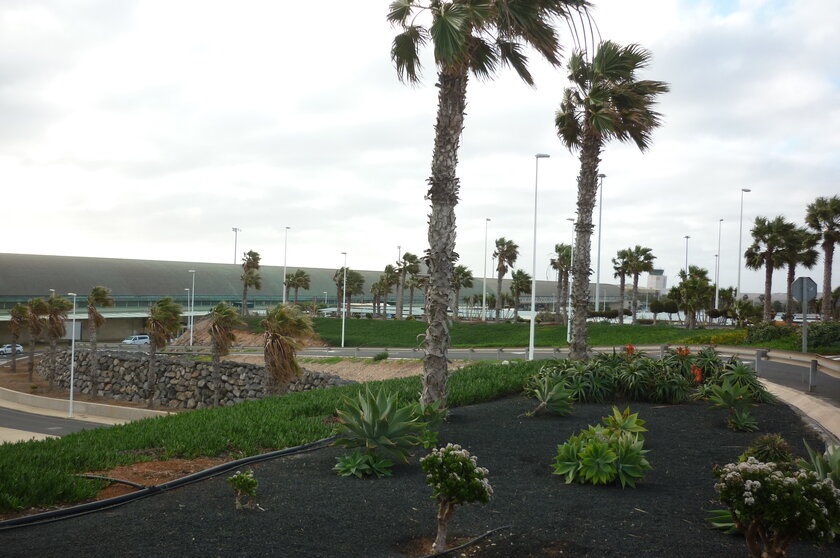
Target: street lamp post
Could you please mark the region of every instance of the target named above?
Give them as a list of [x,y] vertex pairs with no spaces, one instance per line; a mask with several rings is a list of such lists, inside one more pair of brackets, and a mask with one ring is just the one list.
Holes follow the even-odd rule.
[[346,295],[347,287],[346,283],[347,279],[347,252],[341,252],[344,256],[343,274],[342,303],[342,318],[341,341],[341,347],[344,348],[345,344],[345,323],[347,312],[347,297]]
[[719,266],[720,262],[721,240],[721,236],[722,222],[725,220],[721,218],[719,221],[719,227],[718,250],[716,255],[715,268],[715,309],[719,309]]
[[[568,282],[569,284],[567,298],[567,329],[566,340],[569,344],[571,340],[572,304],[572,290],[574,279],[574,272],[570,273]],[[576,224],[573,218],[567,218],[567,220],[571,222],[573,227],[573,231],[571,247],[570,267],[574,269],[575,245],[575,230],[574,228]]]
[[537,153],[535,156],[535,178],[534,201],[533,249],[532,266],[531,305],[531,312],[529,334],[529,346],[528,361],[534,360],[534,348],[535,326],[536,309],[535,305],[536,293],[536,264],[537,242],[537,224],[538,190],[538,178],[539,160],[545,158],[549,158],[549,154]]
[[485,222],[484,256],[483,288],[482,303],[482,321],[486,321],[486,290],[487,280],[487,256],[488,224],[492,219],[486,217]]
[[685,241],[685,269],[686,275],[687,277],[689,272],[688,259],[688,242],[691,236],[687,235],[685,237],[684,235]]
[[51,294],[50,293],[50,298],[56,297],[55,296],[55,289],[50,288],[49,290]]
[[195,318],[194,314],[195,300],[195,276],[196,270],[187,270],[192,274],[192,279],[191,296],[188,302],[189,306],[189,318],[190,340],[190,346],[194,345],[193,344],[194,336],[194,324]]
[[603,201],[603,180],[606,175],[604,174],[599,174],[600,182],[599,205],[598,234],[597,249],[596,272],[595,301],[595,307],[596,313],[599,309],[600,297],[600,280],[601,246],[602,213]]
[[735,297],[736,302],[740,296],[740,285],[742,261],[742,239],[743,219],[743,215],[744,193],[748,193],[752,191],[747,188],[742,188],[741,191],[740,212],[739,225],[739,237],[738,254],[737,283]]
[[287,264],[287,248],[288,232],[291,227],[285,226],[284,247],[284,260],[283,273],[282,296],[282,301],[285,306],[287,301],[286,298],[287,288],[286,284]]
[[71,333],[71,349],[70,372],[69,412],[68,417],[73,418],[74,391],[75,354],[75,336],[76,314],[76,301],[77,293],[68,293],[68,296],[73,296],[73,313]]
[[232,263],[236,264],[237,262],[237,248],[238,234],[242,229],[237,227],[233,227],[232,230],[233,231],[235,235],[234,252],[234,262]]

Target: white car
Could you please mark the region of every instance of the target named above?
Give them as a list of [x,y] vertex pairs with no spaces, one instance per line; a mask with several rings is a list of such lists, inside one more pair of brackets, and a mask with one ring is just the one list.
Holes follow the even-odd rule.
[[13,353],[17,354],[21,354],[25,351],[22,346],[18,344],[14,345],[10,344],[7,344],[0,347],[0,355],[9,355]]
[[150,339],[148,335],[133,335],[128,338],[123,340],[122,344],[142,345],[146,345],[150,344]]

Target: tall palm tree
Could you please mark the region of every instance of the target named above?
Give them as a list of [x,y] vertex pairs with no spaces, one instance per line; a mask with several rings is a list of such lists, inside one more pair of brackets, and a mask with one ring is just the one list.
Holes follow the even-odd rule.
[[111,296],[111,290],[103,286],[94,286],[87,298],[87,308],[90,350],[89,369],[89,375],[91,382],[91,396],[96,399],[98,392],[98,379],[99,377],[97,336],[98,330],[105,322],[105,317],[99,312],[98,307],[110,307],[114,306],[114,300]]
[[56,364],[57,342],[61,338],[66,334],[66,322],[68,313],[73,307],[73,303],[69,300],[65,298],[57,296],[52,296],[47,299],[46,331],[50,346],[49,353],[49,388],[53,389],[56,376]]
[[679,273],[680,283],[672,290],[678,299],[680,306],[685,310],[686,316],[685,324],[687,329],[694,329],[696,325],[696,317],[699,310],[710,307],[713,303],[714,291],[714,285],[710,282],[707,270],[690,264],[688,271],[682,269]]
[[656,257],[652,253],[652,249],[638,245],[628,251],[627,270],[633,277],[632,300],[631,310],[632,312],[632,324],[637,324],[638,296],[638,285],[640,274],[644,272],[651,272],[653,269],[653,261]]
[[28,381],[33,382],[35,347],[36,343],[46,327],[46,322],[45,317],[49,310],[46,300],[42,298],[32,298],[27,303],[28,310],[27,319],[27,327],[29,335],[28,375]]
[[626,278],[630,273],[628,262],[630,257],[630,249],[622,249],[617,252],[616,257],[612,259],[614,273],[614,277],[619,278],[619,292],[620,304],[618,318],[620,324],[624,323],[625,294],[626,286]]
[[453,319],[459,319],[459,306],[460,292],[462,288],[472,288],[474,283],[474,278],[471,270],[467,267],[463,265],[458,265],[453,270],[452,281],[451,286],[454,292],[453,301]]
[[573,86],[565,89],[563,99],[554,119],[560,140],[571,152],[579,152],[580,169],[577,181],[578,192],[574,267],[573,272],[573,311],[570,353],[571,358],[582,359],[588,357],[587,323],[589,291],[591,237],[593,229],[592,218],[597,190],[600,156],[604,145],[608,140],[631,141],[643,152],[651,145],[651,131],[660,125],[660,115],[652,109],[656,98],[669,90],[665,82],[637,79],[637,72],[649,64],[650,53],[636,44],[623,47],[610,41],[601,42],[591,61],[581,52],[574,53],[568,62],[569,78]]
[[364,277],[358,272],[350,269],[346,269],[347,288],[344,289],[345,268],[343,267],[335,272],[333,279],[337,288],[337,298],[340,302],[344,293],[343,307],[341,302],[338,307],[339,317],[341,314],[341,309],[346,306],[348,318],[351,313],[351,299],[353,295],[359,295],[364,293]]
[[388,295],[392,292],[392,289],[398,285],[399,279],[399,275],[396,269],[393,265],[389,264],[385,266],[383,274],[380,276],[380,280],[383,281],[383,302],[384,306],[383,315],[387,316]]
[[753,237],[753,244],[748,247],[744,255],[747,268],[759,270],[764,268],[765,274],[763,321],[772,321],[774,315],[771,298],[772,286],[772,275],[774,270],[784,266],[781,256],[784,246],[784,240],[786,236],[790,235],[795,228],[794,224],[787,221],[782,216],[778,216],[772,220],[758,216],[755,220],[751,233]]
[[287,305],[278,305],[268,310],[266,317],[261,323],[264,329],[264,355],[267,371],[269,375],[271,389],[277,393],[286,393],[292,379],[301,373],[300,367],[295,359],[295,352],[301,347],[301,339],[312,335],[313,331],[311,320],[302,314],[294,307]]
[[[434,145],[427,198],[431,203],[428,231],[429,247],[427,261],[430,279],[427,297],[428,328],[425,337],[424,375],[421,404],[427,405],[437,401],[445,406],[448,375],[447,352],[450,345],[448,322],[453,268],[458,257],[455,251],[456,228],[455,209],[458,200],[459,180],[456,175],[459,143],[464,124],[468,73],[488,79],[494,76],[500,65],[511,66],[526,83],[533,84],[524,50],[528,45],[553,65],[560,65],[558,32],[552,27],[557,18],[571,21],[573,16],[586,11],[586,0],[546,0],[524,2],[511,0],[431,0],[427,3],[410,0],[394,0],[389,7],[388,20],[402,31],[393,40],[391,56],[401,80],[414,84],[420,80],[420,48],[431,42],[437,71],[438,103]],[[430,17],[430,25],[419,23],[427,20],[417,17],[426,11]]]
[[520,294],[531,294],[532,277],[521,269],[513,271],[511,280],[510,289],[514,311],[514,318],[515,322],[519,319],[519,315],[518,311],[520,303]]
[[417,256],[409,252],[405,252],[400,260],[396,262],[396,270],[398,277],[396,300],[396,317],[401,320],[403,316],[404,297],[404,293],[408,278],[417,274],[420,270],[420,261]]
[[211,338],[213,377],[215,388],[213,398],[213,406],[218,406],[221,388],[221,357],[229,354],[230,348],[235,340],[234,328],[245,324],[234,308],[225,302],[220,302],[209,312],[209,333]]
[[551,267],[558,272],[555,299],[556,297],[555,310],[555,320],[559,323],[565,323],[566,319],[566,310],[569,294],[569,276],[571,269],[572,246],[564,243],[555,244],[554,251],[556,256],[550,260]]
[[[12,342],[13,346],[17,345],[21,335],[26,329],[28,322],[29,309],[25,304],[17,303],[10,311],[9,331],[12,337]],[[17,352],[14,346],[11,355],[11,371],[13,374],[17,372],[16,366],[17,360]]]
[[427,283],[427,278],[418,274],[412,274],[409,278],[407,284],[409,288],[409,316],[413,318],[413,307],[415,290],[425,290]]
[[309,274],[303,270],[297,269],[292,275],[292,287],[294,290],[294,303],[297,307],[298,303],[299,290],[302,289],[308,291],[311,285],[311,278]]
[[349,273],[349,267],[345,273],[345,267],[343,266],[334,272],[333,280],[336,286],[337,292],[336,298],[337,302],[337,316],[341,317],[344,304],[344,277],[346,272]]
[[793,287],[797,265],[810,269],[816,265],[819,255],[815,248],[819,241],[819,236],[811,233],[806,228],[794,227],[789,233],[783,237],[783,246],[779,255],[782,264],[787,266],[787,289],[785,321],[789,325],[793,324],[794,303],[793,298]]
[[830,198],[820,197],[807,206],[805,221],[808,226],[820,235],[822,248],[824,253],[823,263],[822,300],[820,311],[823,321],[831,319],[832,315],[832,302],[831,289],[834,248],[835,244],[840,243],[840,196],[835,195]]
[[256,252],[251,250],[243,254],[242,263],[243,273],[240,278],[243,283],[242,316],[249,316],[248,305],[248,290],[251,286],[257,290],[261,290],[261,277],[259,273],[261,256]]
[[508,271],[515,264],[518,257],[518,245],[504,237],[500,237],[495,242],[496,247],[492,255],[496,260],[497,282],[497,292],[500,295],[496,297],[495,312],[495,321],[500,320],[502,306],[503,302],[502,291],[502,283],[504,276]]
[[182,307],[170,297],[165,297],[154,303],[150,308],[147,320],[147,330],[150,338],[149,353],[149,363],[147,383],[147,392],[148,396],[147,407],[152,407],[157,387],[157,352],[168,344],[170,339],[178,333],[180,326]]

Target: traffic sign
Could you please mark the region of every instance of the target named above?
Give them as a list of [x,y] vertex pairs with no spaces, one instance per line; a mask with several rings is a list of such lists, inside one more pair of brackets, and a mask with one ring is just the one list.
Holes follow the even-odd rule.
[[816,298],[817,292],[817,284],[809,277],[799,277],[794,282],[792,286],[793,296],[797,301],[806,303]]

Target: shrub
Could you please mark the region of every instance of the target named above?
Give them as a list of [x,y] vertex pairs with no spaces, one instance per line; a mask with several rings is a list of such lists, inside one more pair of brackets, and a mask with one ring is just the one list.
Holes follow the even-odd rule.
[[731,383],[730,379],[725,379],[722,385],[715,385],[711,386],[712,394],[709,399],[712,403],[712,408],[723,408],[729,411],[727,424],[733,430],[753,431],[757,429],[757,424],[752,419],[749,414],[748,407],[753,404],[747,387]]
[[787,337],[793,336],[794,332],[793,328],[789,326],[766,322],[760,322],[747,328],[747,333],[746,342],[750,344],[768,342]]
[[234,491],[235,501],[235,509],[239,510],[244,508],[253,509],[257,507],[256,501],[256,490],[258,486],[258,481],[254,478],[252,469],[243,473],[238,471],[233,475],[227,478],[226,482],[231,485]]
[[830,478],[835,484],[835,486],[840,486],[840,447],[831,445],[827,447],[825,452],[822,455],[815,451],[805,442],[805,446],[809,456],[809,461],[800,460],[799,464],[802,468],[813,471],[817,474],[820,479]]
[[432,497],[438,501],[437,526],[437,534],[431,550],[433,554],[445,551],[448,523],[456,505],[475,502],[486,504],[494,492],[487,478],[489,471],[477,465],[477,459],[459,445],[449,443],[446,447],[433,450],[429,455],[421,459],[422,469],[426,476],[426,483],[433,489]]
[[718,479],[715,488],[721,500],[729,510],[734,524],[744,533],[749,554],[754,558],[777,558],[785,555],[786,548],[796,539],[817,544],[832,542],[834,535],[832,528],[840,519],[840,493],[830,479],[820,480],[815,472],[801,469],[788,471],[774,463],[763,463],[750,456],[745,462],[728,464],[723,467],[715,467],[714,473]]
[[358,478],[369,475],[375,475],[378,477],[391,476],[390,468],[393,466],[393,462],[387,459],[381,458],[371,453],[363,453],[357,448],[350,453],[336,458],[337,462],[333,469],[341,476],[355,476]]
[[796,459],[790,445],[778,434],[765,434],[756,439],[739,458],[739,462],[743,462],[752,457],[761,462],[773,462],[778,464],[793,463]]
[[374,362],[378,362],[384,360],[385,360],[389,357],[389,353],[385,351],[383,351],[376,354],[372,357],[372,361]]
[[[840,322],[834,321],[816,322],[808,324],[808,343],[810,347],[830,347],[835,344],[840,343]],[[797,329],[796,334],[797,341],[801,346],[802,336],[801,329]]]
[[534,397],[539,401],[539,404],[533,411],[526,413],[526,416],[532,416],[544,410],[563,416],[571,413],[573,400],[572,394],[566,387],[565,383],[562,379],[548,375],[538,375],[533,380],[529,380],[528,384],[525,389],[525,393]]

